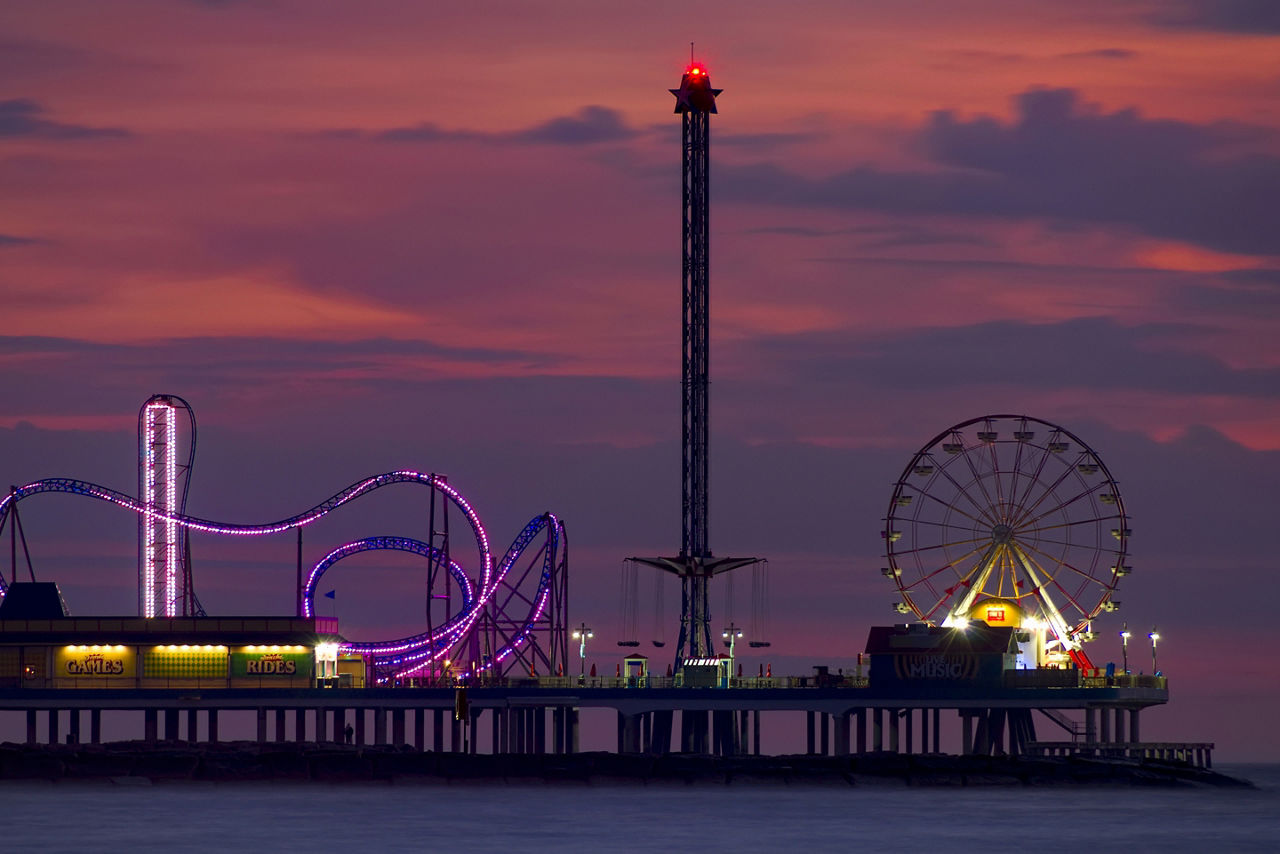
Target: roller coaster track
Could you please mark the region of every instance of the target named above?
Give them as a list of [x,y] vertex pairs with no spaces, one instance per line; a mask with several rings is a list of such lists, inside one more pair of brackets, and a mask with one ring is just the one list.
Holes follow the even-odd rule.
[[[174,523],[186,529],[231,536],[267,535],[310,525],[340,507],[385,486],[401,483],[424,485],[438,490],[464,514],[472,528],[480,558],[480,578],[474,583],[459,563],[449,560],[447,569],[461,590],[462,607],[443,624],[427,632],[395,640],[372,642],[349,641],[340,645],[342,651],[371,656],[376,667],[390,668],[398,676],[421,672],[425,665],[464,647],[471,647],[474,672],[499,671],[513,655],[524,661],[529,653],[521,649],[544,618],[552,595],[556,573],[568,571],[563,548],[564,524],[550,512],[534,517],[512,543],[495,569],[487,534],[476,511],[462,495],[442,478],[416,471],[402,470],[371,476],[354,483],[303,513],[273,522],[254,524],[226,523],[178,513],[165,513],[109,487],[70,478],[50,478],[27,483],[0,500],[0,530],[20,499],[51,492],[86,496],[111,503],[140,515]],[[360,539],[335,548],[311,569],[301,594],[303,616],[314,616],[313,596],[321,576],[339,560],[370,550],[397,550],[416,554],[444,564],[444,554],[427,543],[403,537],[383,536]],[[538,552],[537,582],[532,594],[523,593],[534,565],[530,564],[517,579],[513,570],[541,533],[545,539]],[[528,615],[512,618],[507,612],[508,606],[529,605]],[[0,598],[9,585],[0,573]],[[537,652],[547,668],[552,666],[544,651]],[[534,667],[533,657],[525,662]]]

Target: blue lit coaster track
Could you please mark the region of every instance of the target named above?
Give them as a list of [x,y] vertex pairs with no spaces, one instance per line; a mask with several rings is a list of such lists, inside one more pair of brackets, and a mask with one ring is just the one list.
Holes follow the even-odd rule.
[[[313,567],[302,592],[302,614],[314,615],[313,598],[318,580],[337,561],[369,550],[396,550],[417,554],[444,567],[459,587],[462,605],[441,624],[417,635],[389,641],[343,643],[342,650],[371,657],[376,668],[399,677],[439,671],[438,662],[448,658],[458,665],[455,674],[463,678],[470,673],[502,676],[518,665],[536,673],[540,663],[546,675],[564,665],[567,617],[567,547],[563,523],[550,512],[531,519],[495,568],[487,533],[471,504],[441,476],[403,469],[361,479],[301,514],[272,522],[256,524],[225,523],[180,513],[168,514],[109,487],[69,478],[44,478],[16,488],[0,501],[0,530],[15,520],[18,501],[43,493],[74,494],[102,500],[143,516],[174,523],[184,529],[231,536],[267,535],[310,525],[338,508],[383,487],[401,482],[431,487],[461,512],[471,527],[479,557],[479,576],[473,580],[456,560],[447,560],[440,548],[409,538],[385,536],[367,538],[338,546]],[[0,597],[9,584],[0,572]]]

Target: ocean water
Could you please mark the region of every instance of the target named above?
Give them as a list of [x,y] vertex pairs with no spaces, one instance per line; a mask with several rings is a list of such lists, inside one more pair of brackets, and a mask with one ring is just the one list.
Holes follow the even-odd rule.
[[360,852],[484,851],[625,852],[824,852],[937,850],[952,852],[1016,849],[1139,853],[1280,851],[1280,765],[1225,766],[1222,771],[1254,781],[1256,789],[1046,788],[910,788],[897,784],[851,787],[624,785],[619,786],[167,783],[150,786],[124,786],[107,783],[7,783],[0,786],[5,821],[0,832],[0,852]]

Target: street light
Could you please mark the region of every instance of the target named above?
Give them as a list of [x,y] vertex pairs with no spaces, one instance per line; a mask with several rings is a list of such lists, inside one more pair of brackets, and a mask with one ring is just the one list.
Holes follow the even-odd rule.
[[1153,675],[1158,675],[1157,652],[1157,645],[1160,638],[1157,627],[1153,626],[1152,630],[1148,635],[1151,641]]
[[722,632],[722,637],[726,639],[726,643],[729,649],[729,677],[732,678],[734,673],[734,665],[735,645],[736,639],[743,637],[743,631],[731,622]]
[[1120,634],[1122,641],[1123,671],[1125,675],[1129,674],[1129,669],[1127,655],[1127,645],[1132,633],[1128,630],[1126,621]]
[[573,639],[579,640],[579,649],[581,665],[580,674],[580,681],[585,681],[585,653],[587,640],[594,637],[593,630],[584,623],[572,632]]

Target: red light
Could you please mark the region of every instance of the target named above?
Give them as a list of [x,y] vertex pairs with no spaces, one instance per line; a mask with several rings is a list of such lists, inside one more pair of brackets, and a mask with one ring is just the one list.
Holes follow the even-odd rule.
[[696,75],[700,74],[701,72],[699,68],[696,67],[691,70],[691,74]]

